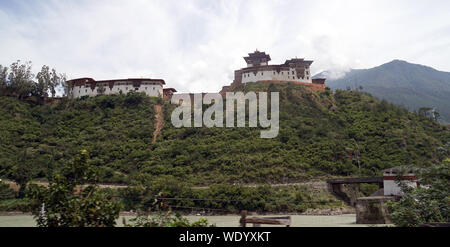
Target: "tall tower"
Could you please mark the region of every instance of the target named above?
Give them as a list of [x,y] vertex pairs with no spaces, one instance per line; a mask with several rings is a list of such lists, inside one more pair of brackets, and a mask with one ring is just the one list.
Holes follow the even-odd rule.
[[264,52],[260,52],[257,50],[253,53],[249,53],[248,55],[250,56],[244,57],[244,58],[247,64],[247,67],[251,67],[262,66],[268,65],[268,63],[271,59],[269,55]]

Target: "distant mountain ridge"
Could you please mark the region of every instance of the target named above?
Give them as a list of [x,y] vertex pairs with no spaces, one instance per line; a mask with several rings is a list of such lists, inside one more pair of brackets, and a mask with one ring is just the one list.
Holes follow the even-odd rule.
[[327,78],[326,84],[332,89],[345,89],[350,88],[354,89],[362,87],[362,91],[368,92],[378,98],[383,99],[395,104],[404,106],[410,110],[417,110],[422,107],[428,107],[433,108],[441,114],[441,122],[450,123],[450,73],[437,70],[427,66],[409,63],[401,60],[394,60],[390,62],[370,69],[352,69],[343,73],[340,77],[336,78],[336,72],[326,71],[317,74],[313,78],[323,77]]

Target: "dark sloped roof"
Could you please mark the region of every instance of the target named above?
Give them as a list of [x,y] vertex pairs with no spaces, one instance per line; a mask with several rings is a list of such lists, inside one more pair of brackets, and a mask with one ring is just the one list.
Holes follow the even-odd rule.
[[284,64],[286,65],[291,64],[301,64],[310,65],[314,62],[311,60],[305,60],[302,58],[294,58],[292,59],[286,60]]
[[258,62],[262,60],[263,59],[265,59],[265,61],[269,61],[271,60],[270,55],[265,53],[266,52],[260,52],[256,50],[255,52],[247,54],[250,56],[244,57],[244,58],[247,63],[250,62]]
[[164,87],[163,92],[165,91],[169,91],[176,92],[178,91],[174,88],[165,88]]
[[150,81],[159,82],[164,85],[165,85],[165,81],[162,79],[141,78],[139,78],[118,79],[100,80],[97,81],[92,78],[84,77],[82,78],[78,78],[69,80],[66,82],[73,83],[77,83],[75,84],[82,83],[89,83],[87,82],[94,83],[111,82],[122,81]]

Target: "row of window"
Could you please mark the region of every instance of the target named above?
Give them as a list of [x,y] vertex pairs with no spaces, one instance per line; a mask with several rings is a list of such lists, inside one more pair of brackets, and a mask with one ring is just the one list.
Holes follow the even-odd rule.
[[[251,75],[251,73],[247,74],[243,74],[243,76],[244,78],[252,76]],[[292,79],[305,79],[304,77],[297,77],[297,78],[294,76],[292,76]],[[307,80],[309,80],[309,76],[306,76],[306,81]],[[273,74],[275,75],[276,73],[274,70]],[[264,75],[263,71],[262,73],[261,71],[261,75]],[[288,79],[291,79],[290,75],[289,77],[288,75]],[[292,74],[294,74],[294,71],[292,71]],[[306,74],[308,74],[308,71],[306,71]],[[283,75],[283,72],[280,73]],[[289,74],[289,72],[286,73]]]
[[[309,75],[309,71],[307,69],[305,72],[306,75]],[[295,73],[295,71],[291,71],[292,73],[293,76]]]
[[[251,72],[247,74],[243,74],[244,79],[246,77],[250,77],[252,72]],[[292,75],[296,74],[295,73],[295,71],[291,71]],[[309,75],[309,71],[304,72],[307,74],[305,75]],[[275,76],[277,72],[273,71],[273,73]],[[283,71],[280,72],[282,76],[284,73]],[[262,73],[261,71],[261,75],[264,75],[263,71]],[[289,76],[289,72],[285,72],[288,74]]]
[[[133,85],[133,82],[117,82],[119,83],[115,83],[114,85]],[[159,83],[153,82],[141,82],[141,85],[159,85]]]
[[[113,86],[122,85],[133,85],[133,83],[131,82],[117,82],[113,84],[115,85]],[[141,85],[159,85],[159,83],[149,82],[142,82]],[[100,86],[109,86],[109,83],[98,83],[95,85]],[[91,87],[91,84],[85,84],[80,87],[84,87],[83,86],[87,88]]]
[[[140,88],[135,88],[135,91],[138,91],[139,89]],[[117,90],[115,91],[119,91],[122,89],[116,88]],[[89,90],[85,89],[85,93],[89,92],[87,91]],[[126,87],[125,90],[128,91],[128,87]],[[152,90],[155,90],[155,87],[152,87]],[[80,95],[81,91],[80,89],[78,93],[79,93]],[[147,90],[147,87],[145,87],[144,90]],[[129,91],[133,90],[132,89],[131,87]],[[105,88],[106,91],[108,88]],[[110,90],[113,91],[113,90],[114,89]]]

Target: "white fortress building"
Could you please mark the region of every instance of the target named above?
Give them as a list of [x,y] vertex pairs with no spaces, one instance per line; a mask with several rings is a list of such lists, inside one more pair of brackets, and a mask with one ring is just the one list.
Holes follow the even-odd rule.
[[235,71],[235,81],[243,83],[263,81],[284,81],[289,82],[312,83],[312,80],[310,72],[310,66],[313,61],[309,60],[305,60],[301,58],[297,58],[286,60],[284,64],[270,65],[268,63],[271,59],[269,54],[256,50],[255,52],[247,54],[250,56],[244,57],[248,67]]
[[172,95],[176,90],[172,88],[162,88],[165,84],[164,80],[160,79],[137,78],[106,80],[101,80],[97,81],[91,78],[80,78],[67,81],[69,88],[69,95],[73,98],[78,98],[84,96],[90,96],[114,94],[124,93],[125,94],[132,91],[139,92],[144,92],[146,95],[156,97],[167,97]]
[[271,59],[269,54],[256,50],[255,52],[247,54],[249,55],[243,58],[248,66],[234,71],[234,81],[228,86],[223,86],[221,93],[225,95],[225,92],[231,91],[236,87],[243,84],[254,82],[267,82],[272,83],[287,82],[305,85],[316,90],[325,90],[325,78],[312,78],[310,70],[310,65],[314,62],[311,60],[306,60],[302,58],[294,58],[287,60],[282,64],[270,65],[269,62]]

